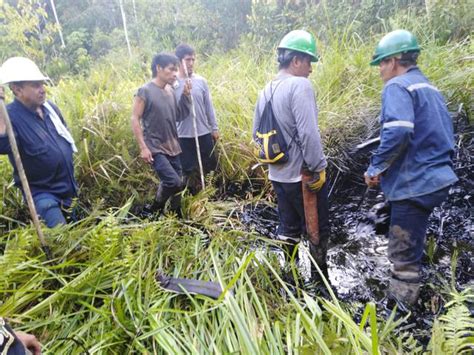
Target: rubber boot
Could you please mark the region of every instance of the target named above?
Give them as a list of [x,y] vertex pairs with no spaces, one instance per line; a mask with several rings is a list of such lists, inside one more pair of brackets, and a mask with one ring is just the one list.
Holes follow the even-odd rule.
[[[283,252],[285,261],[282,270],[283,274],[282,275],[284,281],[289,285],[294,286],[298,283],[294,276],[294,270],[299,261],[297,245],[301,239],[298,237],[290,237],[283,235],[278,235],[277,238],[285,243],[281,247]],[[298,278],[299,274],[295,277]]]
[[278,240],[285,242],[286,243],[282,244],[282,249],[284,253],[285,261],[286,263],[290,263],[294,254],[294,260],[296,264],[299,260],[298,252],[297,251],[295,252],[297,244],[302,240],[298,237],[290,237],[283,235],[279,235],[277,236]]
[[184,176],[183,179],[184,186],[186,186],[188,190],[191,195],[196,195],[200,190],[200,181],[199,183],[198,178],[195,173],[196,172],[192,172]]
[[297,266],[299,262],[299,254],[297,246],[298,243],[291,243],[283,245],[283,250],[285,258],[285,264],[283,270],[283,279],[288,285],[295,286],[302,285],[304,282],[301,277],[300,273]]
[[165,206],[167,201],[173,193],[174,191],[171,189],[165,187],[160,183],[157,190],[156,194],[155,199],[151,208],[151,210],[155,213],[161,213],[163,210]]
[[176,214],[178,218],[182,218],[181,199],[181,197],[182,199],[181,192],[174,195],[170,198],[170,205],[169,207],[171,212],[175,213]]
[[[323,276],[329,281],[328,269],[327,262],[327,258],[328,238],[322,235],[321,236],[320,241],[318,245],[315,245],[309,242],[309,251],[312,257],[315,261],[319,267],[322,272]],[[311,281],[315,282],[319,281],[320,283],[322,280],[321,276],[314,264],[311,261]]]
[[296,251],[297,245],[297,243],[293,243],[289,244],[285,244],[283,247],[283,249],[285,256],[285,262],[287,263],[291,263],[292,260],[297,264],[299,260],[299,254],[297,250]]
[[414,306],[418,299],[420,291],[421,284],[418,282],[409,282],[400,280],[393,277],[390,279],[389,292],[389,297],[392,298],[399,303],[401,302],[404,305],[410,306]]

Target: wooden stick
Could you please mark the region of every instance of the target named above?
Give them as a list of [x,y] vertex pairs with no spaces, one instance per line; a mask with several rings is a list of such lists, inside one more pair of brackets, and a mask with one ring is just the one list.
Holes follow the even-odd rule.
[[[201,180],[202,188],[203,190],[205,187],[205,182],[203,168],[201,155],[200,151],[200,147],[198,134],[197,129],[197,121],[195,109],[194,102],[192,94],[190,94],[192,113],[193,124],[196,147]],[[182,61],[182,65],[185,72],[186,78],[189,79],[188,71],[184,59]]]
[[10,118],[6,109],[3,97],[0,96],[0,118],[4,120],[9,141],[18,173],[27,202],[32,220],[34,225],[42,248],[48,260],[52,260],[52,255],[49,247],[47,244],[43,234],[38,216],[36,210],[29,185],[20,156],[16,140]]
[[319,245],[320,240],[319,225],[319,218],[317,200],[317,193],[309,189],[308,184],[313,178],[313,173],[311,173],[304,168],[302,171],[302,190],[304,210],[305,216],[306,230],[308,238],[313,245]]

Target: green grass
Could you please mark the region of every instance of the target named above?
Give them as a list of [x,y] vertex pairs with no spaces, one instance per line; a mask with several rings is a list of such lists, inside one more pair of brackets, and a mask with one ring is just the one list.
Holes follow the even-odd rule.
[[[0,313],[18,322],[17,327],[34,332],[44,344],[45,352],[53,354],[90,352],[107,354],[142,353],[286,353],[303,354],[422,353],[420,346],[410,334],[399,330],[400,321],[381,319],[373,303],[366,304],[361,322],[356,322],[352,308],[333,297],[328,301],[316,298],[302,290],[293,294],[281,279],[279,263],[273,254],[265,253],[257,258],[252,247],[258,236],[243,231],[238,220],[229,216],[233,210],[241,208],[241,201],[214,201],[215,191],[212,187],[195,197],[185,197],[185,221],[169,217],[153,222],[136,220],[123,223],[131,203],[143,202],[153,196],[157,180],[151,169],[140,161],[129,123],[133,94],[148,78],[147,69],[135,62],[125,64],[117,60],[111,63],[97,63],[88,77],[66,77],[49,89],[49,95],[61,108],[78,144],[79,152],[75,158],[76,173],[80,186],[81,203],[91,216],[77,224],[46,231],[49,244],[58,259],[51,265],[44,260],[33,230],[28,226],[13,229],[22,212],[21,195],[11,182],[11,169],[5,158],[0,159],[1,200],[0,213],[4,232],[0,239],[0,248],[4,251],[0,259]],[[321,43],[322,61],[315,65],[312,77],[320,111],[319,121],[332,175],[351,168],[349,148],[368,137],[376,124],[382,85],[376,68],[369,67],[368,62],[375,40],[368,44],[353,34],[334,34],[329,43]],[[208,79],[222,136],[218,146],[221,170],[218,177],[227,182],[255,180],[267,182],[261,168],[252,173],[251,127],[256,94],[277,71],[273,54],[262,52],[245,42],[239,48],[223,55],[200,58],[197,71]],[[420,65],[424,72],[444,93],[454,109],[460,102],[472,114],[472,45],[468,39],[457,43],[437,44],[427,34]],[[472,344],[472,326],[462,305],[471,301],[472,289],[461,295],[454,293],[448,297],[454,301],[433,327],[432,353],[444,349],[466,350]],[[225,288],[232,287],[232,292],[215,301],[200,297],[179,296],[164,292],[153,280],[157,268],[171,275],[219,282]],[[249,193],[247,199],[260,198]]]

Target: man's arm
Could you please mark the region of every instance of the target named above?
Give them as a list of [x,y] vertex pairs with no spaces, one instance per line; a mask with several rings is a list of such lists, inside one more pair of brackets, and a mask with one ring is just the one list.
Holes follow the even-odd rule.
[[39,342],[35,336],[21,331],[15,331],[15,334],[18,339],[23,343],[24,347],[30,351],[33,355],[40,355],[41,353],[41,346]]
[[145,106],[145,102],[140,96],[135,96],[132,110],[131,123],[132,129],[140,149],[140,154],[142,159],[147,163],[151,164],[153,161],[153,157],[151,152],[144,141],[143,132],[140,122],[141,121]]
[[177,102],[177,115],[176,119],[178,122],[183,120],[190,116],[191,116],[191,90],[192,86],[191,81],[190,79],[186,79],[184,83],[183,91],[182,94]]
[[259,126],[260,125],[261,115],[260,107],[259,107],[262,97],[262,90],[258,95],[257,101],[255,106],[253,123],[252,134],[253,139],[256,139],[256,133]]
[[414,112],[412,99],[409,93],[403,87],[393,84],[386,87],[383,94],[383,101],[381,126],[381,142],[375,153],[371,159],[371,163],[366,173],[369,178],[373,178],[378,176],[388,169],[393,162],[404,152],[414,131]]
[[[301,78],[298,83],[298,85],[293,93],[291,107],[296,123],[297,135],[294,139],[299,138],[304,161],[309,171],[314,172],[320,172],[326,168],[327,164],[326,159],[323,152],[318,124],[318,111],[316,103],[315,94],[311,84],[309,80]],[[289,133],[294,135],[294,132]]]
[[212,137],[216,142],[219,138],[219,133],[218,126],[216,121],[215,112],[210,94],[209,88],[206,81],[204,79],[204,92],[205,90],[204,99],[205,110],[206,114],[208,123],[211,127],[212,131]]
[[[0,115],[0,154],[6,154],[10,153],[11,149],[8,137],[6,133],[6,124],[4,120],[3,115]],[[3,101],[3,106],[4,104],[5,95],[3,86],[0,85],[0,100]]]
[[[0,136],[5,135],[6,131],[6,125],[3,118],[4,117],[0,117]],[[5,94],[3,86],[0,85],[0,100],[4,101],[5,98]]]

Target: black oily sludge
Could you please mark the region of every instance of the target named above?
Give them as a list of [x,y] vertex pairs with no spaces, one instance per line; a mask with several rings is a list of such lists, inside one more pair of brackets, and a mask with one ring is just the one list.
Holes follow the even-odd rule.
[[[388,220],[383,195],[377,189],[367,190],[362,177],[370,156],[370,150],[355,152],[352,156],[353,166],[348,173],[331,174],[337,177],[337,181],[330,189],[330,220],[332,229],[328,255],[329,276],[332,287],[337,291],[339,299],[355,306],[357,315],[358,306],[370,301],[376,301],[379,309],[387,316],[391,310],[387,307],[385,293],[388,286],[390,264],[386,254],[388,240],[385,235]],[[474,281],[474,244],[472,236],[474,230],[472,225],[474,180],[473,162],[474,152],[474,127],[470,125],[465,114],[455,114],[453,118],[455,125],[456,152],[454,159],[454,167],[459,180],[450,190],[448,199],[440,207],[435,209],[430,218],[427,233],[427,246],[423,262],[423,277],[424,283],[418,304],[412,311],[411,326],[415,331],[415,335],[424,343],[429,339],[429,331],[426,326],[431,326],[435,316],[443,310],[444,294],[449,292],[449,285],[452,279],[459,292]],[[274,239],[278,222],[278,215],[274,206],[264,203],[245,206],[239,217],[248,230],[254,231],[263,236]],[[302,261],[302,268],[307,267],[309,263]]]

